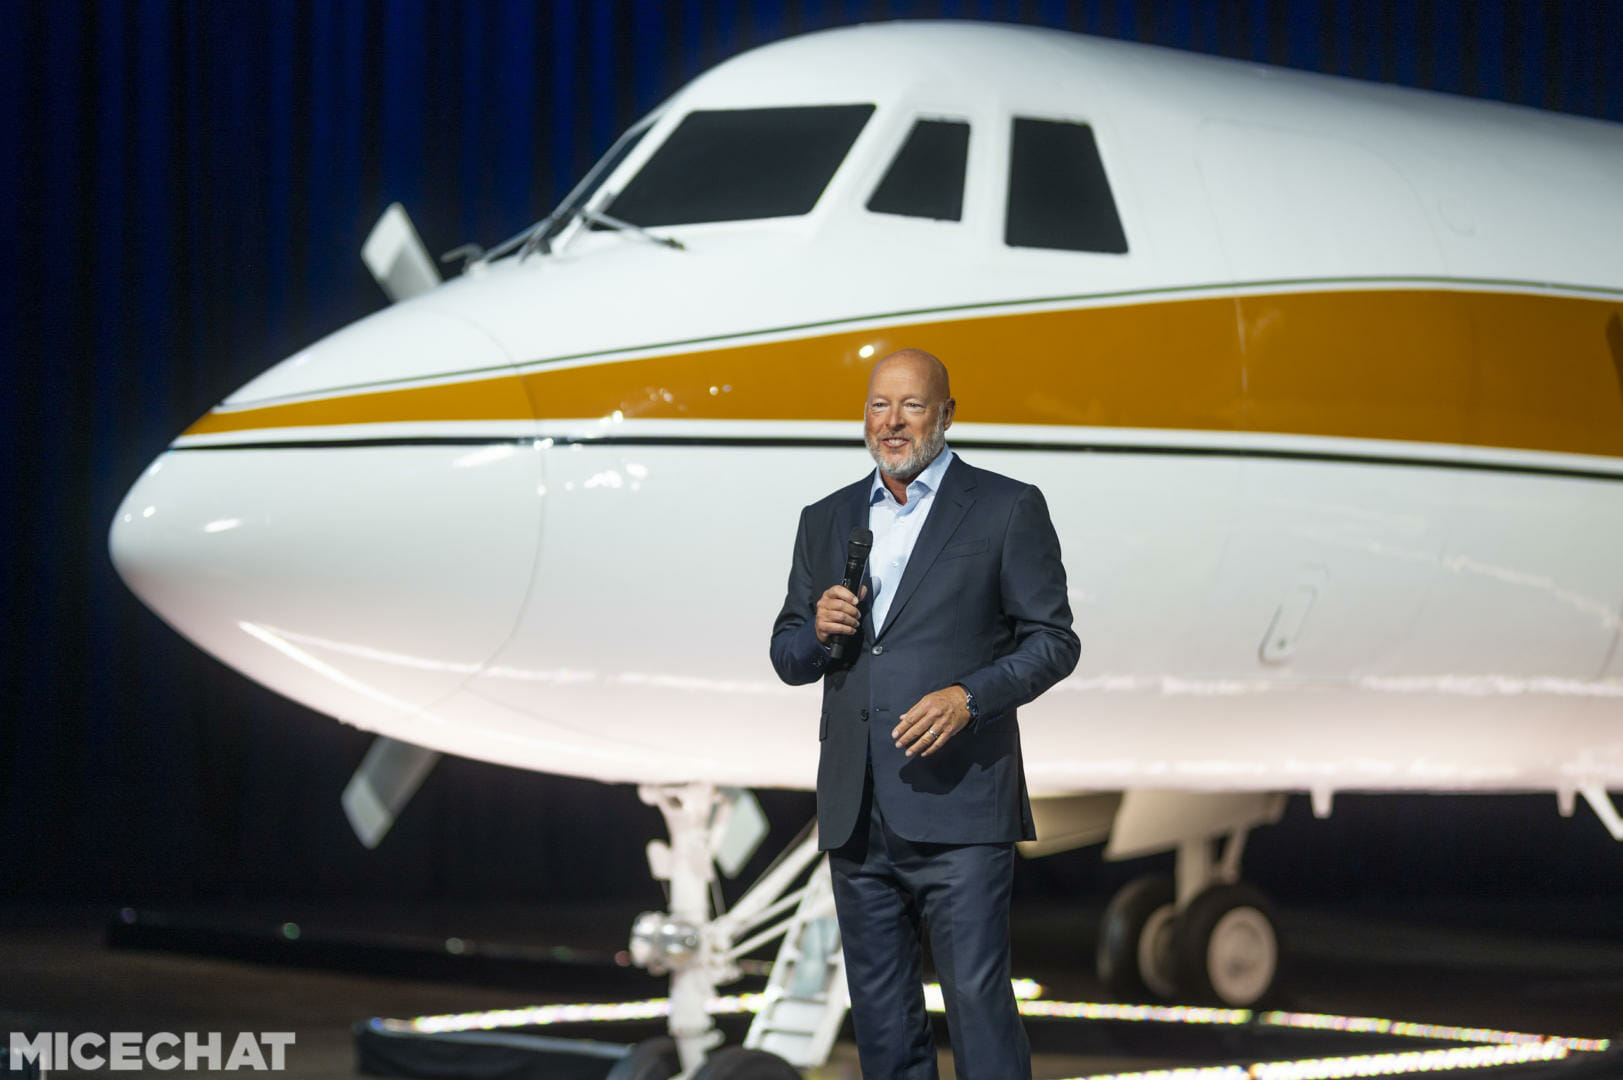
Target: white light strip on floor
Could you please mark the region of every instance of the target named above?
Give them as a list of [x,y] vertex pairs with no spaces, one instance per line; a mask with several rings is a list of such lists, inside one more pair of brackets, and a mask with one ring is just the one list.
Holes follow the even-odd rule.
[[1140,1021],[1213,1025],[1243,1025],[1251,1021],[1253,1015],[1249,1010],[1183,1006],[1129,1005],[1110,1003],[1073,1002],[1039,999],[1020,1001],[1019,1008],[1023,1016],[1050,1019],[1076,1019],[1122,1021]]
[[1567,1047],[1554,1042],[1543,1043],[1460,1047],[1432,1050],[1254,1063],[1246,1066],[1235,1065],[1090,1075],[1070,1080],[1335,1080],[1357,1077],[1399,1076],[1473,1068],[1497,1067],[1561,1060],[1570,1054]]
[[[1423,1024],[1379,1018],[1306,1013],[1271,1012],[1254,1015],[1250,1010],[1054,1001],[1041,998],[1045,988],[1031,979],[1016,979],[1011,985],[1022,1015],[1035,1018],[1241,1026],[1253,1021],[1264,1026],[1446,1040],[1475,1044],[1433,1050],[1380,1053],[1223,1066],[1195,1067],[1096,1075],[1076,1080],[1337,1080],[1354,1077],[1394,1076],[1560,1060],[1573,1051],[1595,1052],[1609,1049],[1609,1040],[1548,1036],[1492,1029]],[[548,1005],[517,1009],[423,1017],[410,1020],[374,1019],[371,1025],[382,1030],[427,1034],[665,1018],[671,1011],[668,997],[637,1001]],[[714,1016],[758,1013],[768,1000],[766,992],[713,997],[706,1008]],[[944,1012],[940,984],[925,985],[926,1007],[931,1012]]]
[[[1379,1018],[1300,1013],[1270,1012],[1255,1016],[1258,1025],[1483,1044],[1558,1045],[1572,1051],[1597,1052],[1609,1049],[1610,1040],[1541,1035],[1492,1029],[1416,1023]],[[1214,1025],[1243,1025],[1254,1020],[1251,1011],[1195,1007],[1132,1005],[1041,1000],[1023,1000],[1019,1007],[1023,1015],[1037,1018],[1136,1021]]]
[[1226,1066],[1198,1066],[1125,1073],[1091,1075],[1084,1077],[1069,1078],[1069,1080],[1250,1080],[1250,1074],[1245,1066],[1230,1065]]
[[1375,1034],[1485,1044],[1541,1044],[1552,1043],[1564,1046],[1570,1050],[1597,1052],[1609,1049],[1610,1040],[1552,1036],[1479,1028],[1424,1024],[1370,1017],[1352,1017],[1327,1014],[1268,1012],[1258,1016],[1258,1024],[1314,1030]]
[[[376,1019],[370,1023],[383,1030],[435,1033],[545,1026],[563,1023],[590,1023],[658,1019],[670,1015],[669,998],[653,998],[638,1001],[544,1005],[514,1009],[418,1017],[410,1020]],[[711,1015],[732,1015],[758,1012],[767,999],[765,992],[713,997],[706,1006]],[[1032,979],[1011,980],[1012,993],[1020,1002],[1039,997],[1045,989]],[[933,1012],[945,1011],[939,984],[931,983],[924,986],[927,1009]]]

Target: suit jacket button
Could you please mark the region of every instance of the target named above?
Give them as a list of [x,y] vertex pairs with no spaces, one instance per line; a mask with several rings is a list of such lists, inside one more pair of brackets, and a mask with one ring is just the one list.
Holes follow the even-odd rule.
[[865,708],[860,710],[860,721],[867,722],[869,718],[869,710]]
[[881,655],[883,651],[883,645],[875,645],[872,650],[872,654],[876,656]]

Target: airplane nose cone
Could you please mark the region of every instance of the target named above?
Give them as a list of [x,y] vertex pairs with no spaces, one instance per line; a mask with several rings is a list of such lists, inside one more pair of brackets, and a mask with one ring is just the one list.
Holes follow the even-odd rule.
[[264,515],[254,513],[249,500],[240,498],[224,476],[210,476],[220,470],[199,469],[183,455],[170,450],[152,462],[127,493],[114,518],[109,533],[109,554],[119,575],[133,593],[169,623],[210,651],[217,627],[257,610],[255,600],[270,584],[265,567],[256,568],[233,532],[265,525]]
[[130,489],[110,526],[110,558],[125,583],[151,609],[195,644],[254,679],[327,714],[367,727],[423,707],[459,686],[505,641],[519,613],[534,565],[540,525],[541,453],[530,440],[510,439],[475,445],[414,444],[275,448],[171,449],[152,463]]
[[165,465],[165,457],[160,457],[150,464],[126,495],[116,513],[109,531],[109,554],[116,570],[128,588],[160,615],[173,606],[170,595],[176,591],[171,586],[183,583],[186,575],[176,574],[172,553],[163,542],[163,531],[169,523],[168,518],[157,520],[158,504],[162,500],[162,488],[156,478]]

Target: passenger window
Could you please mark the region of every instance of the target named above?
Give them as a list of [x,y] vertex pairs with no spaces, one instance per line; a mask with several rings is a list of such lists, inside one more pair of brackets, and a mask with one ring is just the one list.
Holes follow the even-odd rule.
[[961,121],[918,120],[867,204],[871,212],[953,221],[961,220],[970,124]]
[[1016,117],[1013,122],[1005,241],[1009,246],[1125,254],[1127,244],[1090,125]]
[[607,214],[639,226],[650,227],[795,216],[811,211],[875,108],[871,104],[694,111],[685,117],[605,210]]

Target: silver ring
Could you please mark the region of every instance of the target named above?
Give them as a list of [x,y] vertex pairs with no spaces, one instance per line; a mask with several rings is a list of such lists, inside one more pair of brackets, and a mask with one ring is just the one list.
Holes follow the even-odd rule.
[[927,733],[933,737],[939,737],[935,729],[930,728]]

